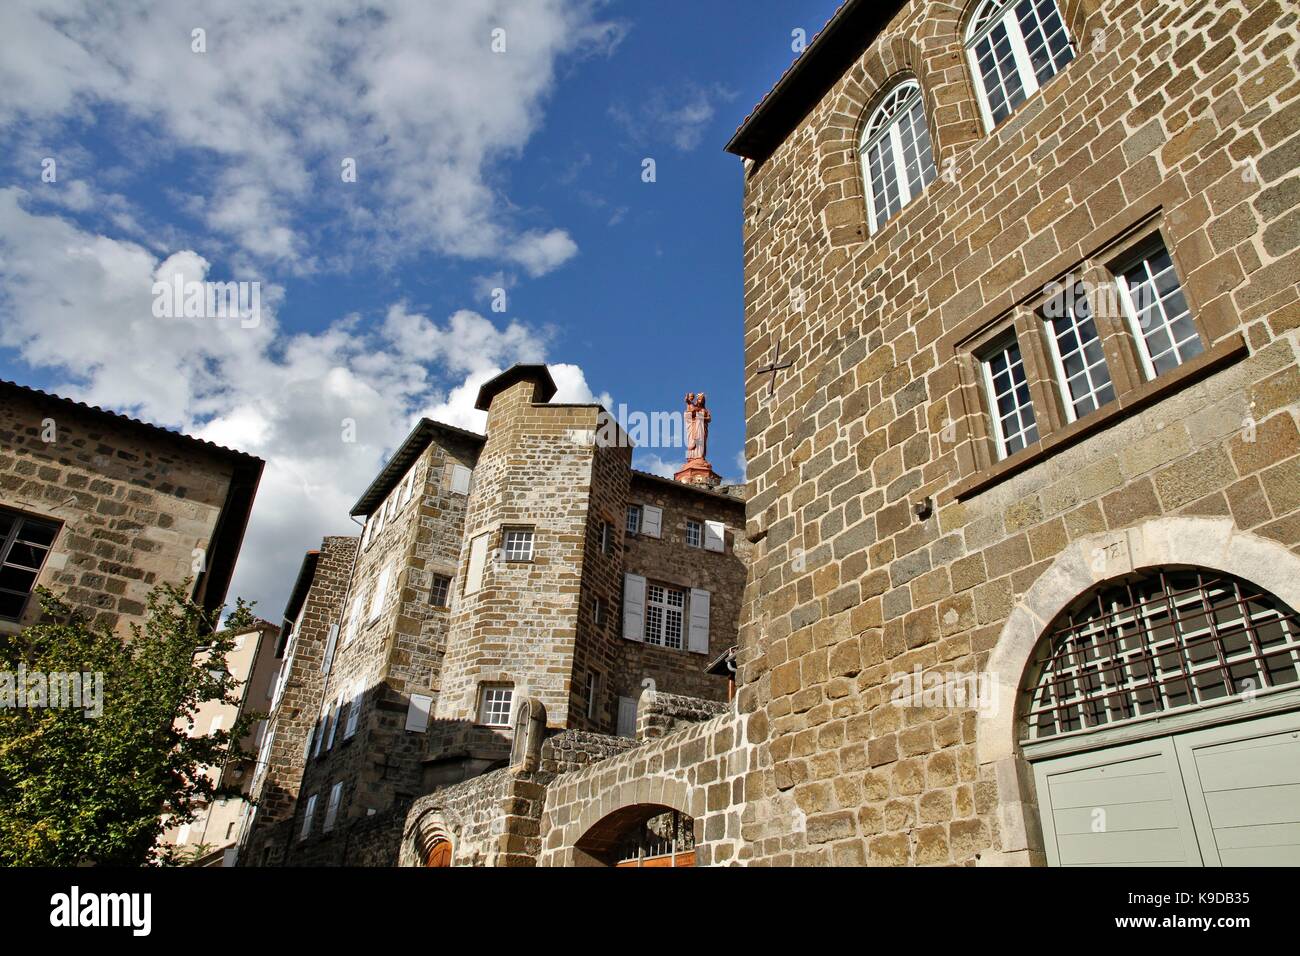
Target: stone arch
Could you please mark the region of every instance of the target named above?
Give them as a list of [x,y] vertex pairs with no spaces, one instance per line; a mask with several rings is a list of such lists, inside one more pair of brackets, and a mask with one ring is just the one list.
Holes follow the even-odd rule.
[[630,780],[602,790],[600,797],[587,803],[575,820],[563,827],[561,842],[562,849],[552,861],[552,865],[570,866],[581,865],[603,865],[596,852],[606,845],[612,835],[658,814],[673,810],[683,813],[695,820],[695,836],[697,845],[702,842],[702,824],[700,819],[704,810],[702,795],[680,780],[659,777]]
[[459,833],[459,825],[454,816],[437,807],[430,807],[419,815],[409,824],[403,837],[399,865],[404,866],[423,866],[435,844],[442,842],[450,843],[454,853]]
[[1200,567],[1237,576],[1271,594],[1292,608],[1300,607],[1300,558],[1279,543],[1237,529],[1231,519],[1175,516],[1152,519],[1128,529],[1080,538],[1062,551],[1028,589],[1009,614],[986,665],[1000,706],[977,712],[975,750],[982,777],[996,781],[998,818],[1003,851],[982,862],[1025,864],[1037,860],[1038,822],[1028,765],[1020,753],[1015,724],[1022,682],[1043,633],[1069,604],[1096,585],[1134,571],[1165,566]]

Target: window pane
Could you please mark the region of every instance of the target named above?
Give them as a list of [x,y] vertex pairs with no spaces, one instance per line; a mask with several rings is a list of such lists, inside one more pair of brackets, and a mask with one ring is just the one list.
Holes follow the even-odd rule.
[[1048,319],[1054,354],[1065,380],[1059,382],[1063,398],[1072,413],[1070,417],[1076,419],[1088,414],[1114,398],[1111,380],[1089,304],[1083,289],[1077,286],[1052,303],[1052,318]]
[[1016,16],[1030,56],[1030,64],[1040,86],[1053,76],[1073,58],[1073,51],[1055,0],[1021,0],[1016,9]]
[[1156,376],[1177,367],[1202,352],[1205,348],[1197,332],[1170,256],[1162,244],[1123,272],[1122,285],[1127,294],[1127,304],[1144,354],[1149,364],[1149,374]]
[[1000,457],[1005,458],[1038,440],[1036,420],[1018,344],[1013,338],[984,359],[987,369],[1006,368],[1005,374],[989,375],[990,403],[994,411],[995,434]]
[[898,85],[877,109],[866,127],[861,148],[864,175],[871,204],[873,230],[879,227],[924,190],[937,174],[919,86],[914,82],[908,81]]

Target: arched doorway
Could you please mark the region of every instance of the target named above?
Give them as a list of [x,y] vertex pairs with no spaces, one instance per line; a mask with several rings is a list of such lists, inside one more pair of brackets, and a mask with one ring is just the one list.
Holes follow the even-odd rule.
[[695,867],[695,821],[684,812],[659,804],[634,804],[615,811],[594,824],[576,843],[575,849],[588,864],[622,868],[641,867]]
[[452,867],[452,843],[448,840],[439,838],[434,840],[427,850],[424,863],[426,867],[433,868]]
[[1276,596],[1234,575],[1197,567],[1163,566],[1129,573],[1093,587],[1062,610],[1044,631],[1025,671],[1016,718],[1020,749],[1031,770],[1046,858],[1050,865],[1300,865],[1300,615]]

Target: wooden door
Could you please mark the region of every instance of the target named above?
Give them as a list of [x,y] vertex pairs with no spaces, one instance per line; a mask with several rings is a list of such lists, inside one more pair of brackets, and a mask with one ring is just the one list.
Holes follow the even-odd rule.
[[425,862],[425,867],[450,867],[452,858],[452,844],[446,840],[438,840],[429,850]]

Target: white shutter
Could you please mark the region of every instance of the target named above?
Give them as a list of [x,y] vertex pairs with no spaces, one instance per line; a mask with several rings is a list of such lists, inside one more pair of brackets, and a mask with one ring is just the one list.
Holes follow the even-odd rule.
[[326,721],[328,728],[328,733],[324,750],[329,751],[333,747],[338,726],[338,721],[340,706],[340,702],[336,701],[327,713],[326,717]]
[[689,643],[689,651],[706,655],[709,651],[710,607],[711,600],[710,591],[692,588],[690,602]]
[[617,735],[621,737],[630,738],[636,738],[637,704],[637,699],[619,696]]
[[402,503],[403,506],[411,500],[414,494],[415,478],[415,469],[414,465],[407,476]]
[[179,830],[176,839],[176,845],[182,845],[188,842],[191,829],[191,823],[184,823]]
[[405,726],[406,731],[424,732],[428,726],[432,701],[432,697],[425,695],[412,695],[409,702]]
[[324,657],[322,661],[322,673],[327,674],[329,673],[334,655],[338,637],[339,627],[336,623],[331,626],[328,634]]
[[646,580],[643,576],[625,573],[623,608],[623,638],[638,641],[644,641],[644,627]]
[[459,464],[455,464],[452,469],[451,484],[451,490],[453,494],[468,495],[470,488],[472,473],[471,469]]
[[465,588],[464,594],[474,594],[481,588],[483,572],[487,554],[488,534],[482,534],[472,540],[471,544]]
[[369,613],[367,619],[367,623],[373,623],[383,611],[392,575],[393,566],[390,564],[383,569],[371,594]]
[[342,781],[335,783],[331,788],[327,804],[322,830],[325,832],[332,830],[337,817],[341,797]]
[[355,692],[350,702],[348,718],[344,738],[349,739],[355,735],[358,724],[360,711],[363,700],[363,692],[359,687]]
[[317,799],[317,795],[311,795],[308,799],[305,807],[303,825],[301,830],[300,837],[304,839],[310,834]]
[[645,505],[642,509],[641,532],[647,536],[657,538],[661,537],[662,509],[654,506]]
[[367,549],[374,532],[375,519],[372,515],[367,518],[362,538],[361,547],[363,551]]
[[718,521],[705,521],[704,546],[707,551],[725,552],[725,523]]
[[303,756],[304,761],[308,760],[312,755],[312,750],[317,736],[318,722],[310,729],[307,739]]

